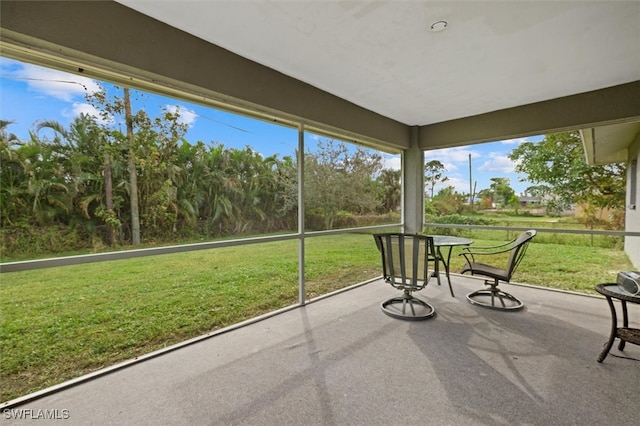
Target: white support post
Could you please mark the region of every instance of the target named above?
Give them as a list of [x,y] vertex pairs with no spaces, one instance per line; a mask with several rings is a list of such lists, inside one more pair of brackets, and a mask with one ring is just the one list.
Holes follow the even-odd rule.
[[409,149],[403,151],[402,158],[402,176],[403,198],[403,214],[404,232],[411,233],[422,233],[424,217],[424,153],[419,147],[418,143],[419,137],[419,128],[415,125],[411,130],[411,144]]
[[298,168],[297,172],[298,182],[298,233],[299,237],[298,241],[299,273],[299,304],[304,306],[305,302],[305,246],[304,235],[305,231],[304,212],[304,128],[304,124],[299,124],[298,133],[298,151],[297,158]]

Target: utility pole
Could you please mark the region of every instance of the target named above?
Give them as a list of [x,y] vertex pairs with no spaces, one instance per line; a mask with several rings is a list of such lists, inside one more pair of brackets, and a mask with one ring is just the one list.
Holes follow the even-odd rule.
[[472,188],[472,181],[473,183],[472,176],[472,164],[471,155],[470,152],[468,156],[469,160],[469,184],[470,190],[469,197],[470,207],[470,211],[473,215],[474,207],[473,199],[474,197],[474,192]]

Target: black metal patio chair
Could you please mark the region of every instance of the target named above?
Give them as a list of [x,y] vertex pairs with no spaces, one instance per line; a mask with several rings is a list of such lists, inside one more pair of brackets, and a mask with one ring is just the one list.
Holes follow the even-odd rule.
[[[465,257],[467,264],[460,273],[469,272],[473,275],[478,275],[488,277],[484,283],[490,287],[481,289],[467,295],[467,299],[474,304],[494,309],[505,310],[518,310],[524,306],[523,302],[514,296],[498,288],[499,281],[509,283],[516,269],[524,257],[529,243],[536,235],[536,230],[528,230],[509,242],[494,246],[477,246],[465,247],[460,255]],[[492,266],[499,262],[505,262],[500,266]],[[481,258],[485,262],[478,262]]]
[[434,262],[437,258],[432,237],[424,235],[399,233],[382,233],[373,235],[382,257],[383,275],[384,281],[395,288],[403,291],[402,296],[391,298],[382,302],[381,307],[382,311],[391,317],[408,320],[420,320],[430,318],[436,313],[433,306],[424,301],[413,296],[412,293],[421,290],[426,287],[435,270]]

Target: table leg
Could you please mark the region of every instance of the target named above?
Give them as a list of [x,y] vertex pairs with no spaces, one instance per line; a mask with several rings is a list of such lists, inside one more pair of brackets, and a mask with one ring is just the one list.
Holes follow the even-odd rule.
[[612,346],[614,341],[617,334],[617,316],[615,307],[610,296],[605,296],[610,308],[612,317],[612,325],[609,340],[607,344],[603,350],[600,354],[597,360],[598,362],[602,362],[608,354]]
[[452,246],[448,246],[449,251],[446,259],[446,261],[444,256],[442,255],[441,248],[439,245],[437,249],[438,253],[438,257],[442,260],[442,262],[445,267],[445,273],[448,283],[452,297],[455,297],[452,287],[450,279],[450,269],[449,269],[451,253],[452,253]]
[[[623,328],[628,328],[628,315],[626,302],[625,300],[621,300],[623,316]],[[620,342],[618,348],[621,352],[624,349],[626,342],[625,340],[621,339],[620,338]]]

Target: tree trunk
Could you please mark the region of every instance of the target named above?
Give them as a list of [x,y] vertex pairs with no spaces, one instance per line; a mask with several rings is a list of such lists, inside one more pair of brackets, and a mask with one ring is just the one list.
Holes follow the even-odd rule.
[[[113,196],[112,181],[111,170],[110,157],[109,152],[105,149],[104,156],[104,169],[105,191],[105,200],[106,204],[107,212],[110,218],[113,217]],[[112,247],[115,243],[115,230],[113,225],[110,220],[107,223],[107,244]]]
[[128,155],[128,162],[130,177],[130,199],[131,209],[132,243],[134,245],[140,245],[140,233],[139,212],[138,197],[137,174],[135,162],[135,152],[133,126],[131,111],[129,88],[124,88],[124,96],[125,116],[127,131],[127,136],[129,144]]

